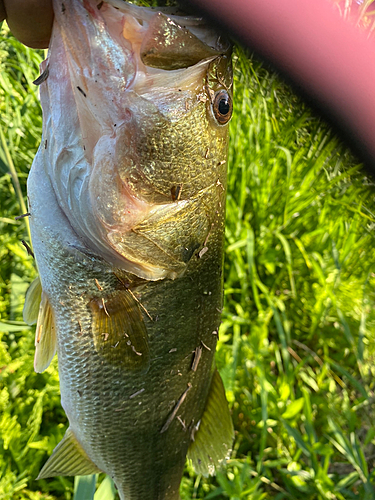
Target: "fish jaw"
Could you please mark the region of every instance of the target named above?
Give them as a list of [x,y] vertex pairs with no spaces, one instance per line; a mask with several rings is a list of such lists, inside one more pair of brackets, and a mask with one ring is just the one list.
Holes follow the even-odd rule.
[[[185,209],[185,225],[196,210],[197,200],[206,192],[214,196],[216,182],[225,183],[211,151],[219,151],[219,157],[226,157],[227,141],[227,125],[221,126],[212,118],[210,94],[224,85],[216,81],[211,85],[209,75],[212,70],[212,61],[222,57],[228,58],[229,49],[210,33],[208,39],[212,47],[199,39],[203,32],[201,24],[195,19],[190,33],[188,18],[171,19],[160,13],[139,11],[125,5],[122,12],[105,3],[99,11],[94,1],[64,3],[65,10],[58,9],[48,62],[49,77],[40,87],[44,113],[44,139],[47,170],[59,204],[75,232],[91,251],[113,265],[147,280],[174,279],[186,271],[186,263],[181,253],[139,231],[159,209],[163,218],[167,209],[171,219],[181,213],[179,203],[190,204],[190,211]],[[206,58],[185,68],[167,70],[164,58],[162,69],[148,66],[142,61],[142,44],[148,40],[147,50],[150,54],[150,35],[161,22],[178,30],[173,39],[178,54],[185,42],[179,44],[179,36],[193,38],[198,46],[197,55]],[[211,216],[198,220],[196,241],[207,238],[212,221]],[[185,237],[178,246],[192,253]],[[170,192],[178,188],[181,192],[180,200],[175,200]],[[188,26],[183,29],[177,24],[180,19]],[[183,53],[182,66],[189,63]],[[161,52],[159,43],[155,50]]]

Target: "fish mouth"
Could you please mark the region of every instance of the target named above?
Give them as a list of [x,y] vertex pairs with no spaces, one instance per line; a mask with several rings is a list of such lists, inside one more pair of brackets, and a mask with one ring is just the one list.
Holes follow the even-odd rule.
[[[226,53],[230,48],[231,44],[224,36],[218,36],[217,31],[207,26],[206,21],[201,17],[188,15],[178,7],[142,7],[128,3],[123,0],[105,0],[105,3],[126,14],[131,16],[137,21],[139,25],[148,29],[151,25],[154,31],[158,36],[158,43],[164,39],[165,40],[169,29],[173,30],[173,24],[178,26],[183,30],[188,31],[191,37],[195,37],[208,48],[215,50],[217,54]],[[157,50],[157,48],[148,40],[143,43],[144,48],[152,46]],[[191,54],[192,50],[190,46],[188,50]],[[167,29],[164,32],[161,28]],[[169,67],[164,69],[173,69]],[[203,59],[202,56],[199,60]]]
[[225,38],[221,37],[213,30],[209,29],[202,18],[184,15],[175,8],[151,8],[139,7],[120,0],[106,0],[106,4],[119,10],[124,14],[124,20],[122,32],[123,38],[131,44],[135,68],[134,77],[128,85],[126,90],[134,90],[137,94],[142,95],[156,89],[165,88],[187,87],[194,81],[211,60],[230,50],[230,44]]

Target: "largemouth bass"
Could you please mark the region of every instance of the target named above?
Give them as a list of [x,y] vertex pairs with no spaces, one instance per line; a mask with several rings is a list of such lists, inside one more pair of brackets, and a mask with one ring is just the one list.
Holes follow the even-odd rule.
[[215,368],[214,357],[222,304],[222,273],[228,127],[232,111],[230,44],[200,20],[171,11],[141,8],[116,0],[67,0],[54,2],[55,20],[48,58],[43,64],[40,82],[44,124],[42,142],[30,172],[28,188],[31,234],[39,275],[28,291],[24,311],[26,322],[37,322],[35,368],[39,373],[48,366],[57,348],[62,404],[70,424],[65,436],[41,471],[40,478],[62,475],[83,475],[103,471],[112,477],[122,499],[178,499],[180,482],[187,454],[198,473],[209,474],[231,451],[233,429],[221,379]]

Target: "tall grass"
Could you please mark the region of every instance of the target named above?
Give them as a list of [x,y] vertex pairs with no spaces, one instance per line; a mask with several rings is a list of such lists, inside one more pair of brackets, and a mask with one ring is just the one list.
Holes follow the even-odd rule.
[[[374,401],[375,252],[374,237],[375,208],[373,184],[335,134],[296,97],[290,89],[260,63],[238,50],[235,59],[235,111],[231,126],[227,209],[225,275],[225,305],[216,360],[226,387],[236,431],[233,457],[215,478],[206,479],[196,475],[188,463],[181,487],[181,499],[312,499],[374,499],[375,418]],[[44,374],[33,373],[33,331],[24,326],[21,314],[24,292],[35,274],[34,263],[20,241],[28,238],[25,220],[13,220],[24,211],[26,177],[41,134],[40,106],[33,83],[42,54],[23,47],[3,27],[0,39],[0,137],[4,138],[0,152],[0,450],[0,499],[88,500],[95,489],[96,476],[72,482],[72,478],[56,478],[35,482],[38,471],[64,433],[67,422],[60,405],[56,359]],[[112,482],[100,474],[94,500],[112,500],[116,494]]]
[[259,481],[259,489],[276,498],[374,498],[373,480],[374,408],[373,402],[374,316],[374,191],[372,181],[365,177],[355,160],[323,122],[316,117],[273,75],[256,62],[249,63],[243,55],[237,59],[236,76],[238,94],[244,96],[236,101],[236,116],[232,124],[227,222],[226,303],[221,331],[222,339],[217,358],[233,403],[234,420],[239,433],[233,467],[236,471],[238,458]]

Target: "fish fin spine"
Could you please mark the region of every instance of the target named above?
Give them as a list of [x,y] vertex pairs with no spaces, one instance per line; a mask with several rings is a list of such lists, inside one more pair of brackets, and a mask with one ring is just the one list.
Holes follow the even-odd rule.
[[102,472],[91,460],[75,436],[72,430],[68,428],[64,437],[56,447],[38,475],[37,480],[57,476],[65,476],[86,475],[98,473]]
[[41,300],[42,288],[40,278],[41,277],[37,276],[30,285],[26,293],[24,306],[23,311],[23,319],[25,323],[29,325],[33,325],[37,322]]
[[46,294],[42,290],[38,317],[35,335],[35,345],[34,370],[38,373],[42,373],[49,365],[56,352],[57,346],[57,340],[55,323],[53,311]]
[[188,450],[187,458],[191,460],[194,468],[197,474],[201,474],[206,477],[211,474],[214,474],[215,470],[221,463],[224,459],[229,459],[234,438],[234,430],[222,380],[219,372],[215,369],[206,403],[205,409],[198,428],[194,435],[194,439],[191,443]]

